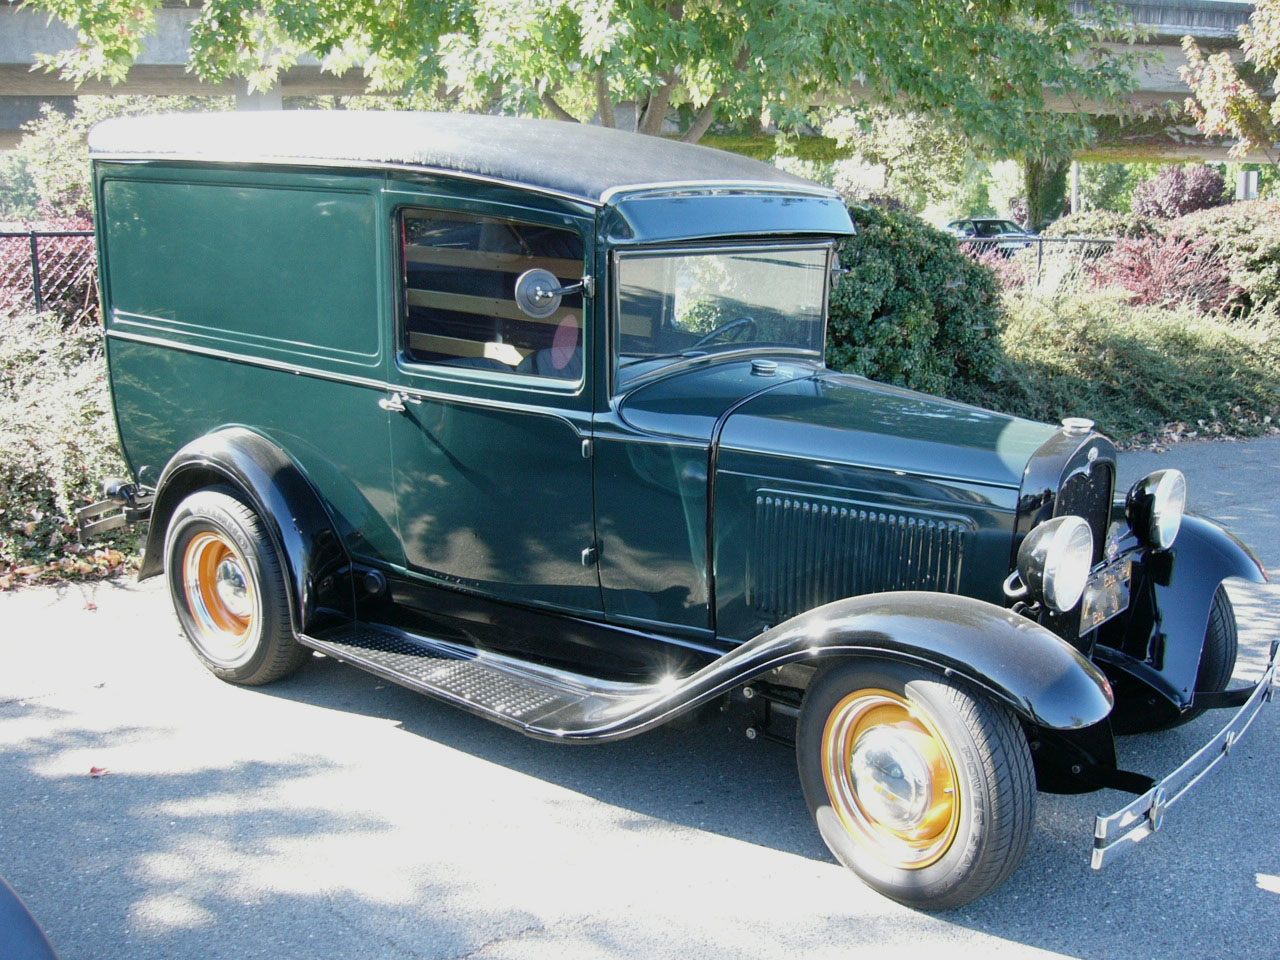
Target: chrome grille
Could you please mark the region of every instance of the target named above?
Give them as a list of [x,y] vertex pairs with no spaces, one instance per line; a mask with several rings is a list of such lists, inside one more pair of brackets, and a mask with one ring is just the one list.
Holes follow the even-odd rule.
[[889,590],[925,590],[958,593],[966,551],[970,548],[975,526],[966,518],[946,518],[880,510],[864,505],[762,492],[756,497],[754,537],[746,596],[752,609],[765,618],[779,620],[843,597]]
[[1093,534],[1094,544],[1093,563],[1097,563],[1103,558],[1106,534],[1109,526],[1114,482],[1114,469],[1111,463],[1103,461],[1095,461],[1087,472],[1083,471],[1072,474],[1062,485],[1057,497],[1054,512],[1054,516],[1077,515],[1086,520]]

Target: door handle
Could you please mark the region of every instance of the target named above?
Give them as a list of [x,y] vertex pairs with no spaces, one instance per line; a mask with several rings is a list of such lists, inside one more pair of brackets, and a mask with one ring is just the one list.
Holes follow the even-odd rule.
[[393,392],[389,396],[378,399],[378,406],[385,411],[392,412],[405,412],[407,403],[418,405],[423,401],[419,397],[414,397],[402,392]]
[[406,408],[399,393],[394,393],[389,396],[381,398],[377,401],[379,407],[385,411],[392,412],[404,412]]

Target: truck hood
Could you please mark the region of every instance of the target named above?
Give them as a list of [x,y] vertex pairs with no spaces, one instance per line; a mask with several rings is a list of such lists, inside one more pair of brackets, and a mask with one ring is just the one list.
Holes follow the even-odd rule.
[[826,462],[1015,489],[1019,489],[1029,458],[1057,431],[1054,427],[850,375],[823,371],[813,376],[789,380],[740,404],[728,417],[719,438],[720,452],[737,451]]

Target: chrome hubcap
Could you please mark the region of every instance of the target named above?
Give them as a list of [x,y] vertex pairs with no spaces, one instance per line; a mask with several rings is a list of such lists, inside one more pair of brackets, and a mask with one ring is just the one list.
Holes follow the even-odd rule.
[[229,538],[217,532],[205,531],[194,536],[187,545],[182,564],[183,585],[187,608],[193,621],[192,641],[208,658],[226,667],[235,667],[252,657],[256,648],[256,625],[258,617],[258,598],[241,553]]
[[950,848],[958,833],[962,800],[958,792],[956,766],[946,742],[920,706],[893,692],[866,688],[849,694],[835,706],[827,719],[823,733],[822,762],[823,777],[832,809],[848,833],[869,855],[899,869],[919,869],[937,862]]
[[237,618],[247,618],[252,610],[246,579],[243,572],[235,558],[226,558],[219,563],[215,573],[217,594],[229,612]]
[[850,772],[858,800],[872,818],[895,830],[904,831],[915,829],[924,821],[932,799],[932,780],[927,763],[904,735],[893,728],[875,727],[860,736],[853,751]]

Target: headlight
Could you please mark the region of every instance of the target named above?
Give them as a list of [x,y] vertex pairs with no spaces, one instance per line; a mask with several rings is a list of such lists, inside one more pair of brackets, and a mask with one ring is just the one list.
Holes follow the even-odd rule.
[[1186,494],[1186,483],[1184,475],[1179,470],[1169,469],[1154,472],[1136,483],[1126,496],[1126,516],[1131,527],[1138,536],[1157,549],[1166,549],[1172,545],[1179,531],[1185,510]]
[[1087,582],[1092,563],[1093,537],[1088,523],[1079,516],[1063,516],[1042,523],[1028,534],[1018,551],[1017,566],[1022,579],[1033,595],[1042,598],[1049,607],[1059,613],[1067,612],[1079,602]]

